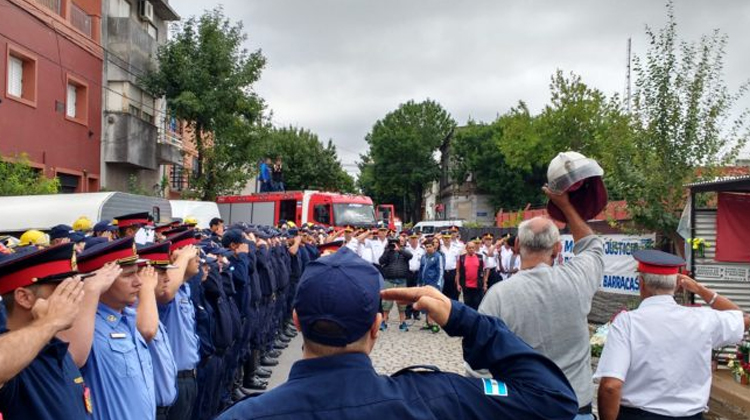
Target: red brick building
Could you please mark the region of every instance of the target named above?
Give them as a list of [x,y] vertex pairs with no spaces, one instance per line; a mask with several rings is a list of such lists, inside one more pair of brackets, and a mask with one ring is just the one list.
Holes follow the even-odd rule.
[[103,51],[101,45],[101,0],[0,0],[0,101],[0,153],[4,159],[12,158],[22,153],[27,154],[33,165],[49,177],[59,177],[63,192],[86,192],[99,190],[102,110]]

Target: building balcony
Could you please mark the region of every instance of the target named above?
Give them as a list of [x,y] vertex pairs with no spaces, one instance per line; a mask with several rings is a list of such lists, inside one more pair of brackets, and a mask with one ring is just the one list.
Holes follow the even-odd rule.
[[[156,126],[138,117],[128,113],[107,111],[105,120],[103,146],[103,158],[106,163],[128,164],[143,169],[156,170],[160,163],[160,154],[158,139],[158,130]],[[169,152],[165,150],[164,155],[169,156]]]
[[92,17],[89,15],[82,9],[76,5],[72,3],[70,10],[70,21],[72,26],[90,38],[92,37]]
[[148,34],[139,21],[129,18],[107,17],[107,39],[108,59],[117,62],[117,67],[129,69],[122,77],[108,78],[112,80],[129,80],[132,73],[139,74],[153,67],[158,45],[157,40]]
[[182,150],[180,146],[172,143],[159,142],[157,146],[157,152],[158,154],[157,159],[159,164],[166,165],[181,165],[183,162]]

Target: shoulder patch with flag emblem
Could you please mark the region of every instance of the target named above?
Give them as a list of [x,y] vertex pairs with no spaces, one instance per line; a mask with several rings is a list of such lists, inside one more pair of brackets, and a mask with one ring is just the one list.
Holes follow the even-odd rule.
[[485,395],[492,396],[498,396],[503,397],[508,396],[508,390],[506,384],[502,382],[492,379],[483,378],[482,380],[484,388]]

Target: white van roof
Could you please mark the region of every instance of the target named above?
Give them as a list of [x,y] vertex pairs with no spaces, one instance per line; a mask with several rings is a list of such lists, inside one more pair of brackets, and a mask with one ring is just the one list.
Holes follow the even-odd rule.
[[20,196],[8,196],[0,197],[0,232],[19,232],[31,229],[45,230],[59,224],[66,224],[70,225],[77,219],[82,216],[88,217],[94,223],[103,219],[111,219],[121,215],[145,211],[151,212],[154,207],[159,207],[159,216],[161,221],[171,221],[171,209],[168,201],[162,198],[142,196],[119,192],[98,192],[92,193],[38,195]]
[[429,226],[456,226],[463,227],[463,220],[435,220],[433,221],[422,221],[417,223],[414,227]]
[[169,200],[172,208],[172,217],[184,219],[190,217],[196,218],[198,222],[198,227],[202,229],[207,229],[211,220],[215,217],[221,218],[218,206],[216,202],[181,200]]

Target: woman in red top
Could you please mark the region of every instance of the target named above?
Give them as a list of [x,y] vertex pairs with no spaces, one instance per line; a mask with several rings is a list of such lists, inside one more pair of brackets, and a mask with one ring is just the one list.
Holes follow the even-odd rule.
[[484,287],[483,264],[482,258],[476,254],[477,245],[474,240],[466,244],[466,254],[460,256],[457,264],[458,282],[457,286],[459,293],[463,291],[464,295],[464,303],[474,309],[477,309],[482,300]]

